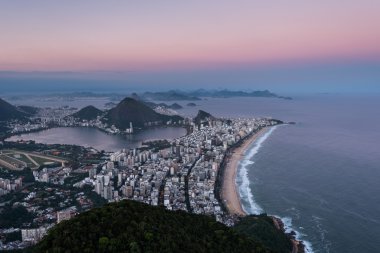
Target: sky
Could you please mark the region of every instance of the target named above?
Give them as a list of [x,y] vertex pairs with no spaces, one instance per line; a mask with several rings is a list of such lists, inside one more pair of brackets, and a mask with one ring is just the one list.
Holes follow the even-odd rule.
[[380,0],[322,0],[318,1],[284,0],[187,1],[170,0],[158,1],[113,1],[87,0],[43,1],[1,0],[0,5],[0,88],[4,91],[20,87],[43,87],[51,89],[70,87],[111,87],[120,89],[145,87],[151,89],[196,87],[254,89],[268,88],[280,91],[336,91],[365,92],[380,91]]

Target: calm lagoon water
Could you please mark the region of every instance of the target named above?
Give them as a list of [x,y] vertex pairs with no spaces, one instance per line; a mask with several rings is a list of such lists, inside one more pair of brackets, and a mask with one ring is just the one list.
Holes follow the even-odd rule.
[[142,131],[132,135],[127,136],[111,135],[94,128],[78,127],[61,127],[59,128],[54,128],[38,132],[14,136],[8,139],[12,141],[19,140],[33,140],[39,143],[50,144],[66,144],[79,145],[88,147],[92,147],[98,150],[113,151],[117,151],[126,148],[132,148],[139,147],[143,141],[161,139],[174,139],[186,135],[186,129],[177,127],[154,128]]

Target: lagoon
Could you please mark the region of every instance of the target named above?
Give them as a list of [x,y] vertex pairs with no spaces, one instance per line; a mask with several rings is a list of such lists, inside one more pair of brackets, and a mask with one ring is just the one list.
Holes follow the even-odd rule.
[[95,128],[79,127],[57,127],[59,128],[54,128],[37,132],[13,136],[7,139],[7,141],[28,140],[32,140],[38,143],[49,144],[59,144],[78,145],[88,147],[92,147],[98,150],[113,151],[117,151],[126,148],[135,148],[141,146],[142,142],[150,140],[166,139],[171,140],[186,135],[186,129],[178,127],[165,127],[153,128],[138,132],[132,135],[123,136],[121,135],[111,135],[103,132]]

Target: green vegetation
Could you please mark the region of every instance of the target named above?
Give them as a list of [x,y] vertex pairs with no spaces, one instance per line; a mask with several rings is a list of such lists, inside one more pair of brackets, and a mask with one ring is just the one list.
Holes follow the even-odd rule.
[[[88,186],[84,186],[82,189],[86,196],[92,201],[93,205],[93,207],[101,207],[107,203],[107,200],[106,200],[94,191],[93,191],[92,187],[87,185]],[[80,207],[79,208],[80,210]]]
[[33,215],[28,212],[25,207],[24,207],[20,205],[14,207],[8,206],[3,207],[5,208],[0,209],[0,228],[21,227],[24,223],[28,223],[29,221],[33,219]]
[[142,150],[153,150],[153,152],[159,152],[157,151],[164,149],[169,148],[173,145],[167,140],[165,139],[163,140],[156,140],[144,142],[141,144],[144,146],[139,149]]
[[41,165],[45,165],[45,163],[53,163],[51,162],[55,163],[55,161],[51,160],[46,157],[46,158],[39,157],[31,155],[30,156],[31,158],[41,166]]
[[217,222],[212,217],[190,214],[182,211],[174,212],[166,210],[162,207],[155,207],[132,201],[124,201],[116,203],[108,204],[101,208],[97,208],[81,214],[70,220],[61,223],[54,227],[42,241],[34,248],[34,252],[63,252],[67,253],[74,252],[248,252],[271,252],[254,240],[238,233],[222,224]]
[[19,177],[22,177],[23,179],[23,183],[30,183],[35,181],[33,174],[30,168],[24,168],[23,170],[19,171],[11,170],[0,168],[0,178],[9,179],[15,179]]
[[[26,163],[28,167],[33,168],[37,166],[27,157],[23,154],[18,154],[19,156],[19,158],[17,158],[13,155],[14,158],[24,162]],[[15,154],[17,154],[16,152]]]
[[265,245],[269,249],[275,252],[282,253],[287,253],[291,252],[292,248],[292,244],[289,237],[282,231],[277,228],[273,222],[273,218],[266,215],[267,214],[257,215],[259,216],[251,215],[243,218],[234,228],[237,231],[248,236],[256,241],[260,242]]
[[[26,166],[35,169],[41,166],[59,166],[62,164],[60,163],[55,161],[47,156],[41,154],[42,157],[31,154],[30,153],[29,157],[22,153],[24,151],[12,150],[5,150],[2,155],[1,153],[0,155],[0,159],[15,166],[19,168],[22,168]],[[35,161],[38,165],[34,164]]]
[[7,136],[7,132],[10,130],[5,124],[1,123],[0,126],[0,141],[7,138],[4,138]]
[[3,242],[6,243],[12,242],[17,240],[20,241],[22,240],[21,231],[17,231],[15,232],[3,234],[5,238],[4,238]]
[[88,176],[88,172],[83,172],[85,173],[71,173],[71,175],[69,177],[65,178],[64,183],[65,181],[65,185],[74,185],[74,184],[83,180]]
[[[15,158],[4,154],[0,154],[0,160],[1,160],[16,167],[18,169],[23,168],[25,164],[21,161]],[[12,168],[12,167],[7,165],[6,167],[10,167],[11,170]]]

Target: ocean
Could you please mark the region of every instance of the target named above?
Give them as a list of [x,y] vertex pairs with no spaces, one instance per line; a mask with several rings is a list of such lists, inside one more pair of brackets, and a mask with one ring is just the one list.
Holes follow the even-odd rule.
[[[362,252],[371,253],[380,252],[380,102],[380,96],[350,96],[335,94],[320,94],[322,95],[297,96],[292,100],[265,98],[225,98],[196,101],[197,107],[187,107],[185,101],[173,101],[185,106],[179,113],[193,117],[200,108],[216,116],[241,117],[269,116],[286,121],[295,121],[296,125],[283,125],[271,129],[254,143],[247,152],[245,159],[241,161],[236,182],[238,186],[244,209],[251,213],[265,212],[282,218],[289,229],[297,231],[298,237],[306,242],[309,252],[322,253],[355,253]],[[75,101],[76,105],[87,105],[88,101]]]
[[329,253],[380,252],[380,97],[356,97],[321,95],[296,98],[292,101],[266,99],[228,99],[228,103],[220,101],[218,108],[208,109],[216,115],[223,116],[233,111],[237,112],[238,116],[248,116],[253,115],[270,116],[287,121],[295,121],[297,125],[284,125],[270,129],[247,150],[245,159],[241,160],[236,182],[238,186],[244,209],[251,214],[264,212],[282,218],[288,230],[296,230],[298,238],[305,241],[308,252]]

